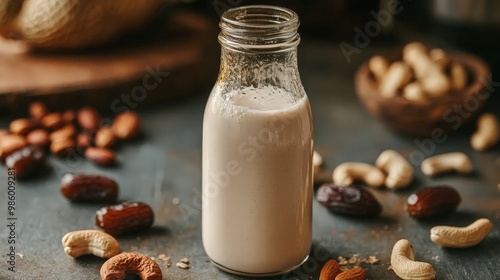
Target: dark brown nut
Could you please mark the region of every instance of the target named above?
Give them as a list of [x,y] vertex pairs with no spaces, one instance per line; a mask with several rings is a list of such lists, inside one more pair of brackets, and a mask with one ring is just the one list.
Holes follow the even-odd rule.
[[75,126],[71,124],[70,124],[63,126],[63,127],[56,130],[50,134],[50,140],[53,141],[57,141],[62,139],[73,138],[77,132]]
[[60,127],[64,124],[64,122],[60,113],[52,113],[45,115],[41,120],[41,124],[46,128],[51,131],[55,130]]
[[332,259],[327,261],[321,270],[319,278],[319,280],[334,280],[337,275],[341,273],[340,267],[338,262]]
[[41,120],[47,113],[47,110],[45,106],[42,102],[32,102],[30,105],[29,110],[30,116],[35,119],[37,120]]
[[111,206],[104,207],[96,211],[95,223],[100,228],[112,235],[119,235],[128,232],[146,229],[152,226],[154,219],[154,212],[148,204],[140,202],[125,202],[120,204]]
[[69,110],[64,111],[62,115],[63,121],[67,124],[74,124],[74,123],[76,119],[76,111],[72,109],[67,109]]
[[9,126],[10,131],[16,134],[25,135],[36,127],[36,124],[33,120],[25,118],[20,118],[22,119],[17,119],[12,121]]
[[324,184],[318,189],[316,197],[318,201],[332,212],[337,213],[354,216],[367,217],[375,216],[380,214],[382,210],[381,205],[371,193],[363,188],[352,186],[340,186],[330,183],[328,184]]
[[52,154],[59,156],[64,156],[68,155],[71,151],[75,151],[76,149],[76,143],[73,139],[69,138],[65,138],[61,139],[57,139],[53,141],[52,142],[50,146],[50,150]]
[[81,128],[85,130],[90,132],[95,131],[99,128],[100,116],[96,110],[90,107],[82,107],[78,112],[77,117],[77,121]]
[[105,166],[115,165],[117,159],[116,154],[116,153],[106,148],[94,147],[88,147],[85,151],[85,157],[89,160],[98,165]]
[[120,139],[129,139],[133,138],[138,134],[140,126],[140,120],[138,114],[132,111],[126,111],[116,116],[116,117],[112,125],[113,133]]
[[16,170],[16,175],[19,179],[23,179],[28,178],[34,175],[40,171],[45,163],[45,152],[38,147],[34,146],[27,146],[13,153],[6,158],[6,165],[8,168],[12,168]]
[[102,266],[100,270],[100,275],[102,280],[121,280],[126,279],[126,276],[136,276],[142,280],[162,280],[163,278],[162,272],[158,264],[149,257],[138,253],[121,253],[107,260]]
[[86,133],[81,133],[77,135],[76,140],[78,146],[84,149],[85,149],[92,146],[92,141],[90,136]]
[[97,147],[110,148],[114,146],[116,144],[117,138],[114,134],[112,129],[109,127],[101,127],[97,132],[95,138],[95,143]]
[[34,145],[40,147],[46,147],[49,145],[50,141],[49,133],[44,129],[36,129],[27,134],[26,139],[26,140],[29,144]]
[[96,175],[67,173],[62,177],[61,184],[61,192],[64,197],[73,202],[100,203],[115,203],[117,200],[119,188],[117,183],[113,180],[104,176]]
[[15,134],[9,134],[2,137],[0,143],[0,159],[4,162],[7,156],[8,156],[14,152],[23,148],[27,145],[25,138],[19,135]]
[[448,186],[424,187],[416,193],[409,196],[407,200],[407,211],[411,217],[418,219],[432,218],[433,217],[447,215],[453,213],[457,208],[461,201],[460,194],[454,189]]
[[348,270],[344,271],[336,276],[335,279],[336,280],[366,280],[366,274],[365,270],[358,266]]

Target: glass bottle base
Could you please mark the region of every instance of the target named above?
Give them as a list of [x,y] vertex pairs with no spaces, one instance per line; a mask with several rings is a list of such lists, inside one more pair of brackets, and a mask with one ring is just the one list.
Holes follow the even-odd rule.
[[292,271],[296,269],[306,262],[308,260],[309,256],[310,255],[308,255],[300,263],[288,269],[281,271],[272,272],[268,273],[252,273],[239,271],[228,268],[214,261],[210,258],[209,258],[212,263],[219,269],[224,271],[228,273],[240,276],[255,278],[261,278],[275,276],[282,275]]

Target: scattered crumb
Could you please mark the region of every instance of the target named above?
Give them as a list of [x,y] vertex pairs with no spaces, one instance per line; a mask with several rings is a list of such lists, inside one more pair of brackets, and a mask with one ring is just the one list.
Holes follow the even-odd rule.
[[440,259],[438,255],[434,256],[430,259],[437,261],[441,260]]
[[16,253],[16,255],[17,255],[22,259],[24,260],[24,254],[20,253]]
[[347,266],[358,265],[362,263],[375,264],[379,262],[379,259],[375,256],[370,256],[367,258],[363,257],[359,257],[359,254],[354,254],[353,256],[349,258],[345,258],[341,256],[338,257],[338,262],[340,266]]
[[171,267],[173,263],[171,261],[167,261],[167,267]]
[[390,266],[386,269],[388,270],[392,270],[392,266]]
[[182,262],[186,264],[189,264],[189,260],[187,258],[184,258],[180,259],[180,262]]
[[181,262],[177,262],[179,263],[176,263],[176,265],[178,268],[185,269],[189,269],[189,265],[185,263]]
[[208,263],[212,262],[208,259],[204,261],[206,262],[204,263]]
[[170,261],[171,257],[170,259],[170,256],[166,256],[165,254],[160,254],[158,257],[159,259],[166,262]]
[[175,196],[172,200],[172,204],[175,205],[179,205],[181,201],[180,202],[180,198],[176,197]]

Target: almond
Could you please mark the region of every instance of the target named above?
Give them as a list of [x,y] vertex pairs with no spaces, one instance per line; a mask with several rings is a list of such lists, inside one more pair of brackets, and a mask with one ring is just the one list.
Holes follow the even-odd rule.
[[132,111],[126,111],[116,116],[112,126],[113,131],[116,136],[120,139],[129,139],[134,137],[139,133],[140,122],[138,114]]
[[77,121],[81,128],[85,130],[90,132],[95,131],[99,128],[100,116],[96,110],[90,107],[84,107],[79,110],[79,111],[77,115]]
[[85,149],[92,146],[92,142],[91,138],[88,134],[84,133],[81,133],[77,135],[76,140],[78,146],[84,149]]
[[41,118],[41,124],[46,128],[51,131],[56,129],[60,127],[64,124],[62,117],[60,113],[50,113]]
[[350,269],[339,274],[335,277],[335,280],[366,280],[366,272],[360,267],[356,267],[352,269]]
[[104,127],[100,129],[99,129],[95,137],[95,143],[97,147],[110,148],[116,144],[117,138],[114,134],[112,129],[109,127]]
[[44,129],[35,129],[26,135],[26,141],[30,144],[40,147],[47,147],[50,142],[50,137],[48,132]]
[[52,141],[56,141],[62,139],[73,138],[76,133],[76,129],[74,125],[70,124],[69,124],[55,131],[50,134],[50,140]]
[[337,275],[341,272],[339,264],[337,261],[332,259],[327,261],[321,270],[319,280],[334,280]]
[[9,134],[2,137],[0,143],[0,159],[5,162],[6,157],[18,150],[24,148],[27,144],[26,140],[21,136],[16,134]]
[[42,102],[32,102],[30,105],[29,110],[30,116],[35,119],[37,120],[41,120],[47,113],[47,110],[45,106]]
[[74,140],[70,138],[59,138],[52,142],[50,146],[50,149],[52,153],[58,156],[66,156],[71,151],[76,149],[76,144]]
[[73,124],[76,118],[76,114],[75,110],[71,109],[64,111],[62,115],[63,121],[67,124]]
[[108,166],[112,165],[116,163],[116,153],[106,148],[94,147],[90,147],[85,150],[85,157],[89,160],[93,162],[98,165],[104,166]]
[[36,126],[35,122],[30,119],[24,118],[20,118],[22,119],[17,119],[12,121],[9,126],[10,131],[16,134],[25,135],[30,131],[34,129]]

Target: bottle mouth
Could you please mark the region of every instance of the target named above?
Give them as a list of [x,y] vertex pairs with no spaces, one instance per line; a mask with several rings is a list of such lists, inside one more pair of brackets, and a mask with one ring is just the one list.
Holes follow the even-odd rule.
[[297,32],[300,23],[297,15],[294,11],[282,7],[266,5],[252,5],[233,8],[228,10],[222,15],[220,25],[221,31],[219,35],[219,41],[221,45],[235,51],[258,52],[273,52],[286,51],[296,47],[300,41],[300,37]]

